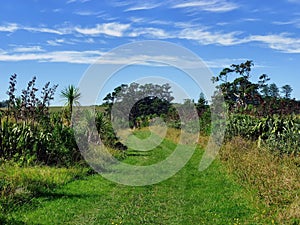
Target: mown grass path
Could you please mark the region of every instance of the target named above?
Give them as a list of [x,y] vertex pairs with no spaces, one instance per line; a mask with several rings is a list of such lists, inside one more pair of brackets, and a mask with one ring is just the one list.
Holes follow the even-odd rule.
[[[130,187],[111,182],[98,175],[92,175],[83,180],[75,181],[33,200],[30,204],[25,205],[18,209],[13,210],[8,217],[12,224],[130,224],[210,224],[258,224],[260,211],[252,197],[253,193],[246,192],[243,188],[234,182],[233,178],[226,174],[224,167],[216,160],[205,172],[199,172],[198,167],[203,151],[198,148],[189,163],[179,172],[169,179],[155,185],[139,187]],[[140,155],[129,151],[129,157],[124,161],[128,163],[144,165],[150,162],[162,160],[173,151],[175,144],[169,141],[164,141],[161,145],[152,151]]]

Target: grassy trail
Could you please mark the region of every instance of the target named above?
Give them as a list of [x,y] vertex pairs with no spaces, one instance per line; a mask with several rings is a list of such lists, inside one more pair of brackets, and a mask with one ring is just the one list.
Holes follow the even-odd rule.
[[[231,224],[266,224],[260,220],[260,210],[253,198],[254,194],[247,192],[240,186],[234,182],[232,177],[227,175],[224,168],[217,160],[206,170],[200,173],[198,167],[203,151],[198,148],[189,163],[179,172],[169,179],[155,185],[140,187],[131,187],[117,184],[109,181],[98,175],[89,176],[84,180],[78,180],[68,184],[49,193],[44,193],[41,197],[33,199],[31,203],[14,210],[8,215],[8,223],[15,224],[127,224]],[[141,165],[163,159],[172,152],[175,146],[172,142],[164,140],[160,146],[146,154],[139,155],[135,152],[128,152],[129,157],[124,161],[128,163]]]

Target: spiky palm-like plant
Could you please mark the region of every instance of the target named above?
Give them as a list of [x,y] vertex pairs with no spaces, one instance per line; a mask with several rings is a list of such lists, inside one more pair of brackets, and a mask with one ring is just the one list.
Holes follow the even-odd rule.
[[81,96],[81,92],[80,94],[78,87],[77,89],[74,85],[69,85],[69,86],[62,90],[61,92],[61,96],[66,102],[66,106],[67,106],[71,117],[73,110],[73,106],[75,105],[79,105],[79,100]]

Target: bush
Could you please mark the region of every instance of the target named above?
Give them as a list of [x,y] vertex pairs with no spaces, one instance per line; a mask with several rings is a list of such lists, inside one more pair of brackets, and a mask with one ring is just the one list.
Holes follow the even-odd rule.
[[57,164],[58,165],[69,165],[81,159],[75,140],[73,131],[71,127],[64,125],[62,120],[61,113],[50,114],[50,118],[42,123],[26,123],[25,121],[21,122],[13,122],[8,119],[2,120],[0,128],[0,157],[9,160],[13,160],[18,163],[28,165],[38,163],[43,163],[49,165]]

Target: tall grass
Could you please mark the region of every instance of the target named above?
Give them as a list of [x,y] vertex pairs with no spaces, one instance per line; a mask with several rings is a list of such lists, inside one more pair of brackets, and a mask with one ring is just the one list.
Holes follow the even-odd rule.
[[260,198],[270,210],[268,212],[264,212],[266,217],[274,217],[274,221],[280,224],[300,224],[300,176],[299,157],[289,156],[288,155],[282,156],[275,155],[265,148],[258,148],[256,142],[247,140],[240,137],[234,137],[231,141],[227,142],[222,148],[220,152],[220,158],[227,166],[229,173],[235,174],[239,181],[247,187],[255,190]]

